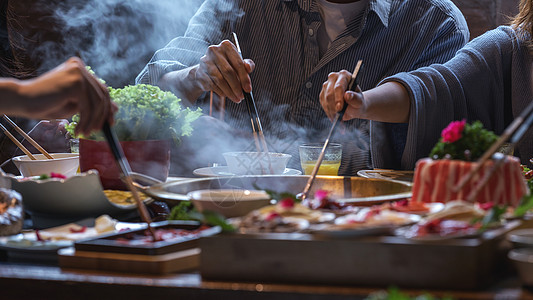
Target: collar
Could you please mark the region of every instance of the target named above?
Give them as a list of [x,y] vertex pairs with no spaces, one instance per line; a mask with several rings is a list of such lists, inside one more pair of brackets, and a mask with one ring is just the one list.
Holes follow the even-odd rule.
[[370,0],[370,10],[375,12],[385,27],[388,27],[388,24],[390,13],[392,2],[392,0]]
[[[389,16],[391,8],[392,0],[370,0],[369,6],[370,11],[374,11],[381,21],[385,27],[388,27]],[[284,2],[291,2],[296,1],[302,10],[309,12],[312,4],[315,0],[281,0]]]

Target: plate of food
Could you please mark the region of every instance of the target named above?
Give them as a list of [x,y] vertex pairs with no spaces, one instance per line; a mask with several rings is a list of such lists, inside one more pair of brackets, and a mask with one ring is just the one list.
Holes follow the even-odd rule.
[[312,209],[304,205],[295,202],[293,198],[285,198],[272,205],[265,206],[249,213],[245,216],[237,219],[233,219],[232,223],[237,227],[239,232],[244,233],[283,233],[304,232],[312,225],[332,222],[336,216],[334,213],[317,210]]
[[13,256],[19,257],[25,255],[31,255],[35,254],[49,256],[54,259],[58,249],[72,246],[75,241],[80,240],[97,237],[98,236],[131,228],[143,228],[146,224],[138,223],[128,223],[118,222],[105,214],[95,219],[91,218],[84,219],[76,222],[41,230],[26,230],[21,233],[14,235],[0,237],[0,249],[5,250],[10,257]]
[[460,200],[455,200],[445,204],[443,209],[435,213],[429,214],[421,221],[409,227],[398,229],[396,235],[409,239],[419,241],[438,241],[448,239],[478,237],[490,230],[505,227],[507,222],[503,219],[505,209],[494,206],[485,210],[481,205],[470,203]]
[[195,221],[163,221],[151,223],[156,240],[152,236],[146,227],[139,229],[124,230],[95,238],[76,241],[74,246],[77,251],[90,251],[120,253],[150,255],[156,255],[165,254],[191,248],[198,247],[198,241],[201,237],[213,235],[217,234],[221,232],[221,228],[217,225],[212,227],[203,225]]
[[422,218],[418,215],[395,211],[387,208],[385,209],[378,206],[362,208],[355,213],[343,215],[336,218],[333,224],[328,224],[316,227],[312,229],[312,233],[321,236],[332,238],[347,238],[374,235],[389,235],[393,233],[395,229],[404,226],[411,225],[417,222]]

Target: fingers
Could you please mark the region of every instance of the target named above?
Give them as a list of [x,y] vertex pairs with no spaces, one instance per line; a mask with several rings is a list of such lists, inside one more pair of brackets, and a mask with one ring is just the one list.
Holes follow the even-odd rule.
[[80,116],[80,121],[76,129],[78,133],[88,134],[92,131],[101,129],[105,121],[113,121],[113,111],[109,94],[106,87],[98,81],[98,79],[89,73],[84,67],[80,70],[81,74],[85,80],[85,87],[86,97],[81,99],[79,104]]
[[235,102],[239,102],[244,98],[243,91],[248,92],[252,91],[251,81],[249,75],[255,67],[253,60],[243,60],[234,45],[230,41],[226,40],[217,45],[209,46],[206,54],[201,60],[197,73],[197,77],[201,82],[202,87],[206,90],[211,90],[221,97],[226,97]]
[[320,103],[329,119],[333,119],[336,113],[341,110],[344,104],[344,95],[347,89],[351,75],[347,70],[341,70],[343,71],[330,73],[327,81],[323,83],[322,89],[320,93]]
[[353,91],[349,91],[344,94],[344,100],[348,103],[348,107],[344,115],[343,120],[349,120],[355,118],[360,118],[364,114],[365,110],[365,106],[364,97],[362,92],[359,86]]

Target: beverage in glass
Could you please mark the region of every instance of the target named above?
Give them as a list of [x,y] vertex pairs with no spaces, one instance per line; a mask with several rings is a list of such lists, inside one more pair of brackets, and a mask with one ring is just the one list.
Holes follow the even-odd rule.
[[[326,149],[324,157],[319,169],[317,175],[338,175],[338,171],[340,166],[342,154],[342,145],[335,143],[330,143]],[[300,158],[302,169],[305,175],[310,175],[315,167],[317,161],[323,147],[323,144],[317,143],[310,143],[308,144],[304,144],[299,146],[299,150]]]

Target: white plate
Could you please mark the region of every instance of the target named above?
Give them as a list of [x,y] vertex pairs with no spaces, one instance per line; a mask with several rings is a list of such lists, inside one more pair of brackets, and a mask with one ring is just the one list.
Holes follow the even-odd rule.
[[[206,167],[193,170],[193,174],[197,176],[208,177],[234,176],[236,175],[230,172],[229,171],[227,166],[217,166],[215,167]],[[302,175],[301,171],[294,169],[286,168],[283,174],[281,175]]]

